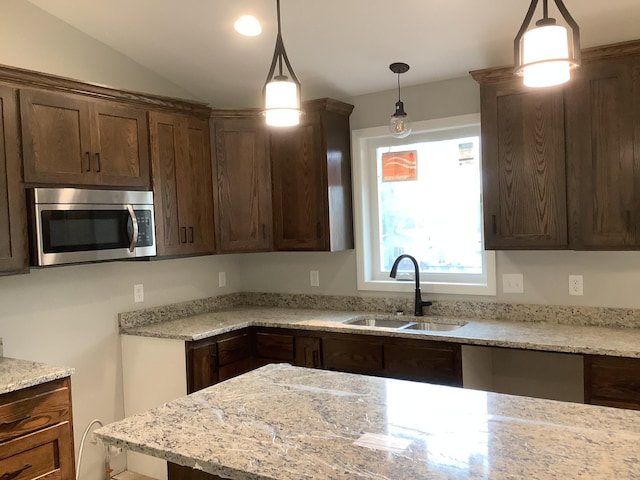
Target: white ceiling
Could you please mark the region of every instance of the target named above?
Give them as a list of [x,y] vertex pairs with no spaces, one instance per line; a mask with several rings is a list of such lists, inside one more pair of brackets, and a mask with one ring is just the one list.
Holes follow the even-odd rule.
[[[396,79],[387,66],[396,60],[408,63],[412,68],[401,77],[402,87],[466,75],[471,70],[513,63],[513,39],[529,6],[528,0],[281,0],[282,31],[285,46],[294,70],[301,82],[304,100],[328,96],[339,99],[395,88]],[[276,0],[28,0],[39,7],[129,57],[201,99],[219,107],[257,107],[273,54],[276,34]],[[565,0],[565,4],[581,27],[582,48],[640,38],[640,0]],[[263,33],[257,37],[242,37],[232,29],[235,19],[246,12],[258,16],[263,26]]]

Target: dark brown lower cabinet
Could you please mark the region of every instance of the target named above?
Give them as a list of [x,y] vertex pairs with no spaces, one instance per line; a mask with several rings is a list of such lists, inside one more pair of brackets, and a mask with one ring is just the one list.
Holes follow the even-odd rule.
[[271,363],[294,363],[294,334],[288,331],[284,332],[280,329],[261,329],[255,330],[255,346],[254,355],[256,368]]
[[346,334],[337,334],[324,337],[322,338],[323,356],[323,368],[330,370],[335,370],[344,372],[375,375],[381,375],[383,368],[383,337],[374,337]]
[[171,480],[223,480],[222,477],[214,475],[198,470],[168,462],[168,478]]
[[640,359],[589,355],[584,355],[585,403],[597,405],[640,410]]
[[322,357],[322,341],[320,337],[316,337],[303,335],[296,335],[294,341],[295,356],[294,363],[297,366],[313,368],[323,368]]

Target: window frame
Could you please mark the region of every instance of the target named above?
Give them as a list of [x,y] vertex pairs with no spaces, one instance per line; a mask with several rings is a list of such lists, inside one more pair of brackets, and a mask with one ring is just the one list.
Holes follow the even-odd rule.
[[[378,235],[368,233],[377,231],[377,206],[370,203],[375,202],[377,185],[376,164],[371,165],[371,153],[382,140],[388,145],[402,145],[412,141],[417,136],[437,136],[439,132],[453,132],[458,129],[464,136],[472,129],[480,138],[480,113],[413,122],[412,138],[397,139],[393,137],[386,126],[352,130],[353,162],[353,185],[354,229],[357,271],[357,290],[369,291],[402,292],[414,290],[414,282],[375,279],[373,271],[378,263],[374,245]],[[483,234],[483,275],[455,274],[440,275],[441,281],[430,280],[425,273],[421,273],[421,287],[425,292],[443,294],[480,295],[496,296],[496,269],[495,252],[484,250],[484,231]],[[480,210],[483,205],[481,180]],[[480,158],[480,171],[482,176],[482,158]],[[470,278],[477,279],[470,282]]]

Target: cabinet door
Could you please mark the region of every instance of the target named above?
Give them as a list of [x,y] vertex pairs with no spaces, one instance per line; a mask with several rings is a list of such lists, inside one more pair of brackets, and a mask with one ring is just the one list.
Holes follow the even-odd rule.
[[283,362],[294,363],[294,338],[292,334],[272,332],[262,330],[258,330],[255,334],[255,358],[254,363],[256,368],[271,363],[279,363]]
[[154,200],[156,215],[156,231],[158,256],[212,253],[214,249],[213,224],[213,204],[211,171],[206,122],[202,122],[179,115],[151,112],[150,117],[151,142]]
[[253,368],[252,349],[252,335],[248,333],[241,333],[230,337],[222,339],[217,342],[219,373],[218,380],[223,381],[249,371]]
[[0,274],[19,273],[28,271],[27,241],[27,230],[24,192],[20,169],[18,118],[16,95],[16,90],[0,85],[0,232]]
[[377,375],[383,375],[383,349],[382,340],[376,340],[358,337],[350,334],[324,337],[322,341],[323,359],[323,365],[325,369],[354,373]]
[[75,97],[34,90],[20,90],[20,107],[22,123],[23,153],[25,182],[32,184],[54,184],[81,185],[94,182],[92,167],[92,149],[90,137],[90,114],[88,102]]
[[559,88],[537,90],[527,89],[513,82],[481,86],[482,135],[485,248],[490,249],[550,249],[567,248],[566,179],[565,168],[564,111],[563,89]]
[[427,341],[414,341],[403,339],[395,339],[389,338],[385,340],[384,351],[384,364],[385,374],[394,378],[427,382],[445,385],[462,387],[462,371],[461,348],[459,344]]
[[187,121],[188,161],[181,162],[180,176],[183,178],[181,191],[187,193],[189,198],[188,211],[182,213],[188,215],[187,240],[190,245],[190,253],[213,253],[215,249],[214,218],[214,202],[212,168],[209,121],[190,117]]
[[97,183],[104,185],[149,188],[150,184],[147,111],[136,108],[127,107],[105,102],[91,102],[92,140],[91,158],[93,171],[97,173]]
[[184,246],[187,236],[186,225],[182,224],[179,215],[179,198],[181,194],[177,170],[177,165],[181,159],[186,158],[188,146],[186,135],[185,120],[178,116],[168,114],[151,112],[149,116],[150,124],[150,136],[154,199],[157,246],[157,256],[184,254]]
[[638,248],[640,244],[640,152],[640,70],[638,64],[622,59],[612,59],[585,65],[576,71],[571,86],[567,91],[567,148],[571,230],[571,244],[574,249],[621,249]]
[[208,340],[193,342],[187,342],[186,346],[187,356],[187,394],[192,393],[212,385],[218,382],[218,368],[217,345],[214,339],[206,339]]
[[585,355],[584,360],[585,403],[606,406],[640,410],[640,359],[634,358],[627,358]]
[[328,228],[327,217],[328,213],[326,167],[322,149],[322,129],[319,111],[305,114],[304,119],[298,127],[271,132],[271,161],[273,181],[274,243],[276,250],[328,250]]
[[267,142],[265,128],[259,118],[248,117],[215,119],[215,162],[217,182],[217,210],[218,246],[221,253],[261,251],[269,251],[272,247],[271,194],[271,177],[267,154]]

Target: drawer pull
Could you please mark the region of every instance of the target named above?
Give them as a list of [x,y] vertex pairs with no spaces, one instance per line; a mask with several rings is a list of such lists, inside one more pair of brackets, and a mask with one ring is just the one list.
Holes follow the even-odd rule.
[[2,422],[0,424],[0,428],[6,427],[8,426],[12,426],[25,420],[27,420],[32,417],[30,415],[26,415],[26,416],[19,418],[15,420]]
[[29,464],[25,464],[23,467],[13,472],[9,472],[4,474],[0,476],[0,480],[12,480],[16,478],[23,472],[33,467]]

